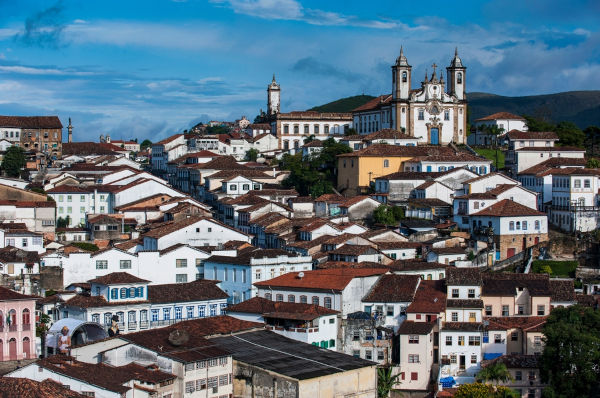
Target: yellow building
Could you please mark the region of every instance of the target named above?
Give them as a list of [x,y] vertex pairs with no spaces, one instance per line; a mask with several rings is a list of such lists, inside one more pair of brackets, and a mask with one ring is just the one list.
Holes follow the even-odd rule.
[[352,196],[363,193],[366,193],[370,185],[376,178],[400,171],[404,171],[403,166],[404,162],[416,157],[435,155],[455,155],[456,152],[450,147],[430,146],[400,146],[384,144],[375,144],[366,148],[356,151],[338,156],[338,170],[337,189],[345,195]]

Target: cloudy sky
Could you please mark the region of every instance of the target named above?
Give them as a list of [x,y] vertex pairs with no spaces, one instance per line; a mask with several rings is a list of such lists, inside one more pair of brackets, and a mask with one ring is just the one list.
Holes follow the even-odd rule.
[[600,2],[596,0],[518,0],[418,2],[391,1],[201,0],[59,0],[0,0],[0,114],[42,115],[57,114],[66,126],[67,117],[73,117],[75,140],[96,140],[100,134],[109,134],[114,138],[148,138],[155,140],[210,119],[234,120],[245,114],[251,119],[266,105],[266,87],[274,72],[282,87],[282,111],[302,110],[343,97],[362,93],[376,95],[391,91],[391,64],[403,45],[417,85],[432,63],[447,67],[456,46],[467,68],[467,90],[518,96],[573,90],[600,89]]

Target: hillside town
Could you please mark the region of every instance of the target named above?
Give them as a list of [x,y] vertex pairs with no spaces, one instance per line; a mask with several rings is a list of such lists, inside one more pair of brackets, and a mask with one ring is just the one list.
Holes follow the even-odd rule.
[[[512,390],[519,397],[540,398],[549,384],[542,366],[548,330],[555,314],[572,307],[598,312],[600,304],[599,226],[600,220],[600,173],[585,148],[565,144],[555,131],[536,131],[525,117],[503,111],[475,120],[468,120],[467,63],[456,49],[444,67],[433,64],[421,82],[413,73],[408,49],[399,48],[392,69],[391,90],[347,112],[294,111],[281,109],[286,87],[273,76],[266,84],[266,110],[250,121],[245,115],[234,121],[211,121],[154,142],[89,136],[89,141],[74,141],[77,119],[61,121],[58,116],[0,116],[3,175],[0,179],[0,390],[16,396],[61,397],[362,397],[453,397],[462,385],[480,382]],[[506,376],[489,376],[501,368]]]

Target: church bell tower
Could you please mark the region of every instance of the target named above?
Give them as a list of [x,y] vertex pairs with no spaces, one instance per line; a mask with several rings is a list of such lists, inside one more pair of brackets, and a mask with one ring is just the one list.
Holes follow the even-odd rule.
[[400,54],[392,68],[393,79],[392,100],[392,108],[390,124],[391,128],[400,131],[405,130],[407,134],[411,135],[410,126],[409,101],[411,85],[411,73],[412,67],[408,64],[407,59],[403,52],[403,48],[401,45]]
[[273,76],[272,81],[269,85],[267,89],[268,95],[268,115],[275,115],[280,113],[280,85],[276,81],[274,73]]
[[466,92],[465,88],[466,74],[466,67],[464,67],[461,60],[458,55],[458,51],[456,47],[454,57],[451,62],[449,67],[445,68],[447,69],[448,92],[450,95],[454,95],[460,100],[466,100]]

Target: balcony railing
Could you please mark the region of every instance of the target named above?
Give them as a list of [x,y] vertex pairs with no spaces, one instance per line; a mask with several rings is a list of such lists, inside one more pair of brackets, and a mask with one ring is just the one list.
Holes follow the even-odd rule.
[[136,330],[137,328],[137,322],[130,322],[132,321],[128,322],[128,330]]
[[11,324],[13,325],[9,325],[9,332],[16,332],[18,330],[18,326],[15,324]]
[[147,329],[149,326],[149,322],[147,321],[140,321],[140,329]]
[[31,329],[31,324],[23,324],[22,327],[22,331],[30,331]]

